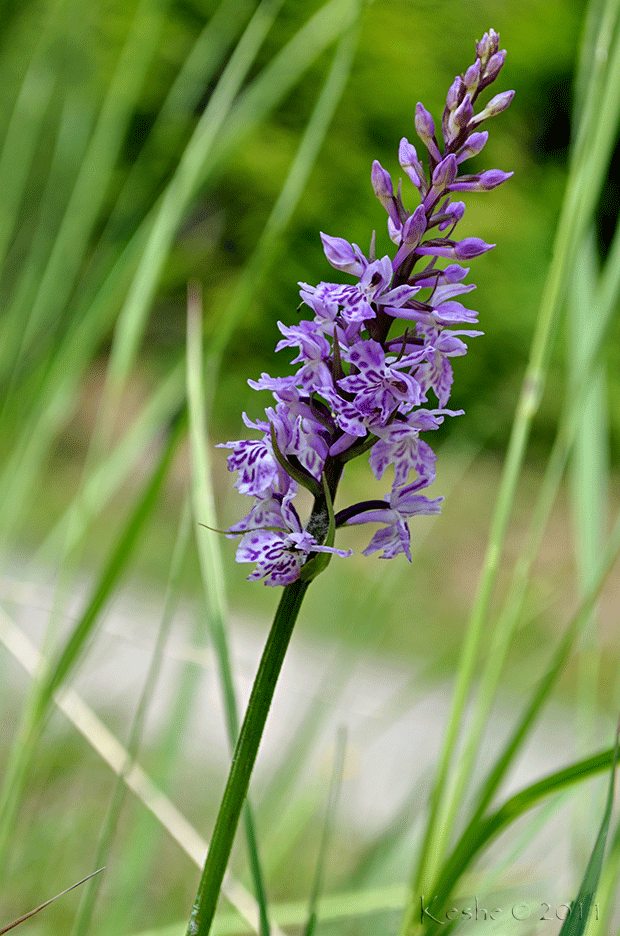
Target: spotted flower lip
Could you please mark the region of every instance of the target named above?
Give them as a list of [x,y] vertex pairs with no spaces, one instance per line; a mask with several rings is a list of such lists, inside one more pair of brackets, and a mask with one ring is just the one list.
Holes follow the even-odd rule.
[[[408,195],[377,159],[371,164],[370,186],[387,216],[387,234],[395,249],[377,257],[374,233],[367,253],[347,238],[320,232],[326,260],[345,282],[298,283],[305,316],[298,323],[279,322],[278,351],[292,350],[291,371],[279,377],[265,373],[248,384],[255,390],[273,395],[261,420],[243,419],[257,438],[221,443],[228,451],[228,469],[237,474],[236,490],[254,500],[248,515],[229,529],[228,536],[239,537],[236,560],[255,564],[249,579],[280,587],[318,574],[332,555],[351,555],[333,544],[337,527],[379,524],[363,554],[388,559],[403,555],[411,562],[410,521],[415,516],[439,513],[441,500],[421,493],[436,481],[437,457],[424,436],[464,411],[449,407],[454,380],[453,361],[468,352],[468,340],[478,337],[478,312],[463,301],[476,287],[468,279],[469,263],[495,247],[478,236],[456,237],[455,232],[467,208],[459,196],[491,192],[511,178],[512,172],[493,168],[471,173],[463,165],[483,152],[490,133],[479,125],[508,108],[515,92],[503,91],[481,104],[480,99],[501,72],[507,56],[492,28],[477,42],[475,61],[450,84],[439,123],[421,102],[415,107],[414,128],[418,143],[403,135],[398,146],[398,163],[412,191]],[[333,503],[347,461],[366,454],[375,479],[391,478],[392,486],[385,499],[361,501],[335,511]],[[313,495],[313,507],[304,523],[294,502],[304,487]]]
[[[291,502],[293,494],[289,494],[281,498],[277,496],[269,498],[267,505],[258,500],[248,517],[229,532],[244,534],[237,548],[236,558],[238,562],[251,562],[256,564],[256,569],[248,578],[253,581],[262,580],[269,586],[287,585],[298,579],[303,565],[311,553],[326,553],[347,557],[352,554],[350,550],[343,550],[319,544],[313,535],[303,528],[297,512]],[[259,526],[259,522],[265,522],[268,526]]]
[[391,559],[402,552],[411,563],[410,532],[407,521],[412,516],[438,514],[440,511],[443,498],[430,499],[418,493],[419,488],[415,484],[407,487],[394,489],[387,495],[383,506],[374,505],[350,518],[347,524],[374,523],[382,523],[386,525],[376,532],[365,550],[363,555],[370,555],[375,552],[382,551],[380,558]]
[[339,380],[339,384],[341,388],[355,395],[355,404],[358,412],[367,418],[369,426],[374,426],[378,421],[382,426],[398,407],[404,405],[411,408],[419,402],[421,394],[419,385],[415,378],[408,372],[413,364],[419,363],[426,355],[425,349],[403,356],[400,360],[395,356],[386,356],[381,344],[372,340],[358,342],[350,351],[349,360],[357,372]]

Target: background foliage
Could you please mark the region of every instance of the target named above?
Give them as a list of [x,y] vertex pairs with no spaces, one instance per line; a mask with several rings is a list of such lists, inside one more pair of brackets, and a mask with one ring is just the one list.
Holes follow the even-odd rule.
[[[365,6],[351,72],[342,46],[335,67],[345,86],[325,85],[340,37],[350,28],[352,2],[266,2],[252,44],[237,44],[257,4],[248,0],[105,0],[93,5],[70,0],[4,0],[0,36],[0,509],[2,684],[0,832],[0,924],[87,873],[98,854],[109,863],[98,903],[69,897],[29,924],[32,933],[128,934],[171,923],[176,933],[194,893],[196,870],[144,807],[149,792],[138,783],[137,800],[124,800],[104,761],[123,774],[135,755],[199,829],[210,829],[221,782],[225,716],[231,727],[230,699],[215,709],[217,674],[226,676],[227,641],[246,630],[263,636],[275,596],[247,583],[226,540],[219,551],[183,510],[193,463],[184,434],[187,282],[202,284],[208,443],[239,436],[241,410],[256,406],[244,381],[264,369],[283,374],[287,356],[273,356],[277,320],[296,321],[297,280],[315,282],[330,275],[320,248],[319,229],[366,245],[373,227],[384,244],[383,215],[368,182],[373,157],[395,172],[398,140],[411,135],[416,100],[439,114],[447,86],[472,58],[474,40],[492,24],[510,52],[500,85],[518,91],[509,113],[495,121],[484,163],[516,172],[487,205],[484,194],[469,197],[464,229],[499,245],[478,264],[480,318],[486,334],[457,365],[454,401],[467,415],[443,428],[437,492],[448,496],[441,519],[418,528],[415,565],[391,569],[356,556],[343,573],[332,568],[309,598],[302,627],[329,666],[273,765],[259,774],[256,813],[269,893],[292,928],[306,920],[332,757],[333,727],[321,705],[345,699],[348,673],[375,664],[406,669],[404,690],[374,712],[371,732],[383,739],[416,698],[448,692],[442,680],[456,668],[491,516],[492,503],[541,297],[566,183],[585,4],[568,0],[378,0]],[[575,366],[601,305],[597,276],[610,251],[619,207],[617,148],[596,211],[592,236],[580,253],[568,298],[582,313],[564,317],[552,341],[552,361],[519,494],[494,616],[507,589],[512,560],[530,562],[501,684],[500,701],[509,712],[545,669],[557,636],[593,582],[616,497],[620,388],[617,315],[605,335],[594,417],[580,424],[581,441],[541,545],[529,555],[528,522],[558,421],[576,386]],[[346,821],[331,843],[330,890],[320,934],[397,931],[433,758],[411,779],[409,799],[379,833]],[[617,577],[612,579],[595,615],[582,614],[583,634],[557,688],[560,726],[574,719],[575,731],[560,735],[549,769],[608,744],[618,702]],[[197,496],[194,520],[208,523],[216,502],[221,526],[239,517],[222,453],[209,447]],[[77,676],[81,693],[98,686],[96,707],[104,722],[87,722],[85,745],[54,709],[54,691]],[[601,811],[579,805],[570,848],[576,869],[583,869]],[[30,687],[14,659],[38,666],[22,639],[28,632],[51,664]],[[162,665],[167,681],[165,713],[145,730]],[[617,838],[604,890],[611,902],[620,853]],[[354,467],[347,481],[352,496],[366,491],[367,476]],[[237,913],[223,913],[220,934],[244,932]],[[250,887],[242,843],[233,870]],[[515,885],[505,855],[499,889]],[[494,629],[488,626],[479,662],[487,662]],[[277,202],[290,169],[298,182]],[[593,2],[596,20],[615,3]],[[143,649],[127,663],[126,641]],[[608,299],[615,314],[618,289],[611,284]],[[111,639],[110,607],[120,609]],[[492,753],[482,746],[478,774]],[[345,922],[364,905],[364,921]],[[134,587],[129,607],[120,586]]]

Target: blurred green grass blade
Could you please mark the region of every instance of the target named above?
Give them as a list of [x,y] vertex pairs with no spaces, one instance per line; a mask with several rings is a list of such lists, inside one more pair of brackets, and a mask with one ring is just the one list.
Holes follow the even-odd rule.
[[45,57],[50,45],[57,41],[65,20],[63,8],[70,6],[67,0],[57,0],[49,3],[41,31],[36,35],[35,46],[16,97],[10,120],[2,138],[3,142],[0,154],[0,233],[0,272],[3,268],[13,232],[17,226],[20,206],[27,186],[32,163],[46,117],[49,103],[55,88],[56,79]]
[[187,147],[177,171],[163,197],[141,261],[118,323],[119,338],[110,366],[110,378],[113,388],[121,385],[132,363],[141,339],[148,311],[164,261],[188,202],[217,166],[241,141],[288,93],[317,58],[352,22],[358,0],[331,0],[306,23],[241,94],[233,101],[252,62],[247,60],[277,11],[274,4],[262,4],[245,32],[225,73],[222,78]]
[[236,46],[198,123],[175,172],[162,197],[135,275],[117,322],[115,340],[109,363],[109,377],[114,395],[125,380],[139,346],[150,305],[153,299],[162,269],[181,221],[203,177],[207,160],[228,116],[233,103],[240,90],[281,7],[283,0],[262,0]]
[[40,683],[35,687],[20,731],[16,739],[6,768],[0,793],[0,867],[5,863],[13,825],[23,789],[28,768],[35,753],[38,741],[53,702],[54,695],[78,663],[103,609],[113,593],[134,551],[147,521],[151,516],[185,427],[184,413],[174,421],[155,467],[134,507],[122,532],[110,553],[85,608],[65,642],[56,659],[42,675]]
[[603,818],[585,874],[577,896],[574,902],[579,908],[579,914],[573,912],[569,915],[561,929],[560,936],[582,936],[585,931],[593,901],[598,887],[603,865],[609,829],[612,817],[615,787],[615,778],[620,738],[617,733],[607,798]]
[[[327,895],[320,900],[319,911],[321,919],[326,922],[341,922],[345,925],[347,920],[357,920],[383,911],[400,910],[405,898],[405,886],[397,884],[378,888]],[[307,913],[307,903],[302,901],[274,903],[273,911],[274,917],[281,926],[289,928],[303,926]],[[213,936],[245,936],[249,931],[236,914],[220,913],[214,921]],[[131,936],[178,936],[179,928],[185,924],[176,924],[133,934]]]
[[162,103],[145,143],[129,171],[106,228],[113,228],[120,218],[134,210],[136,198],[144,189],[144,170],[152,160],[162,158],[170,149],[169,133],[185,123],[189,125],[204,93],[230,50],[241,27],[255,7],[253,0],[222,0],[197,37],[191,50],[183,62]]
[[[451,824],[448,820],[453,808],[447,786],[467,702],[475,676],[479,650],[499,570],[504,545],[533,419],[538,409],[548,365],[550,351],[563,303],[567,284],[577,248],[590,224],[607,170],[620,116],[620,41],[614,41],[607,64],[604,90],[584,116],[583,127],[589,138],[589,146],[572,159],[555,239],[552,257],[542,296],[528,363],[511,432],[507,455],[491,524],[487,548],[462,652],[451,710],[432,793],[428,821],[421,852],[413,880],[411,901],[401,929],[402,936],[408,933],[415,914],[416,895],[428,888],[437,873],[451,833]],[[588,101],[592,101],[596,72],[594,68],[587,91]]]
[[601,97],[605,94],[605,84],[607,77],[607,63],[614,45],[618,40],[618,32],[620,21],[620,4],[615,0],[589,0],[585,17],[574,84],[574,104],[572,110],[572,147],[571,151],[573,160],[579,158],[590,143],[590,121],[599,105]]
[[87,250],[93,228],[99,215],[126,131],[149,67],[158,48],[166,0],[140,0],[137,7],[106,94],[90,141],[79,171],[59,229],[55,236],[53,248],[24,328],[22,346],[26,348],[33,334],[66,303]]
[[462,872],[468,868],[466,856],[473,857],[478,849],[474,847],[481,829],[485,830],[491,820],[485,817],[486,811],[548,697],[552,688],[562,671],[583,625],[589,618],[604,582],[620,553],[620,516],[610,537],[599,566],[597,577],[570,623],[551,662],[527,704],[521,717],[484,781],[472,809],[466,826],[453,850],[452,855],[442,867],[431,887],[422,893],[438,892],[446,896]]
[[[145,920],[150,909],[149,896],[149,885],[158,868],[158,855],[162,828],[147,810],[140,810],[132,823],[116,874],[116,899],[107,908],[105,919],[105,932],[115,936],[128,926],[126,907],[131,906],[135,920]],[[202,669],[195,664],[185,663],[180,672],[166,715],[165,722],[160,735],[151,746],[150,755],[151,773],[161,790],[175,789],[175,774],[183,761],[184,746],[195,703],[202,685]],[[195,644],[204,643],[203,614],[195,614]]]
[[40,702],[41,706],[47,710],[53,694],[65,680],[75,666],[99,616],[118,584],[139,542],[147,522],[151,517],[179,444],[185,432],[186,426],[185,414],[183,410],[173,421],[152,473],[135,503],[126,524],[112,550],[86,607],[43,685]]
[[[578,594],[582,596],[596,573],[600,553],[605,535],[607,507],[609,449],[606,376],[602,363],[591,369],[588,390],[584,395],[578,395],[577,387],[592,340],[591,319],[601,311],[592,301],[597,286],[597,266],[595,232],[590,230],[576,259],[568,304],[569,341],[567,345],[568,395],[573,397],[579,413],[572,455],[570,492],[574,529],[574,546],[578,577]],[[578,753],[586,751],[597,723],[599,678],[601,665],[598,634],[599,624],[596,607],[590,619],[585,623],[579,647],[576,710]],[[578,805],[577,826],[586,829],[593,818],[594,801]]]
[[[64,100],[51,159],[47,181],[37,209],[38,222],[14,282],[9,289],[0,325],[2,339],[0,343],[0,376],[10,374],[13,368],[24,365],[18,354],[23,334],[23,325],[34,299],[53,241],[49,230],[55,230],[60,220],[64,206],[68,200],[73,174],[77,172],[84,155],[92,129],[93,116],[83,100],[84,94],[83,89],[71,89]],[[3,396],[0,413],[4,412],[10,401],[14,403],[16,399],[9,395],[7,389]]]
[[[79,300],[72,323],[49,359],[49,368],[39,389],[39,398],[46,405],[31,407],[21,420],[13,452],[0,477],[7,495],[5,511],[0,519],[0,532],[8,539],[19,520],[49,447],[59,427],[69,416],[79,378],[107,329],[127,283],[144,253],[145,247],[161,206],[161,202],[147,216],[128,244],[119,255],[111,258],[105,278],[85,285],[84,297]],[[351,0],[333,0],[308,21],[275,58],[273,65],[256,78],[250,90],[243,93],[234,109],[235,119],[234,133],[228,134],[225,127],[217,139],[218,153],[223,139],[229,148],[237,145],[294,85],[317,57],[342,31],[351,20]],[[127,361],[124,329],[118,329],[117,336],[118,353]]]
[[[611,748],[571,764],[567,767],[550,774],[523,789],[512,796],[468,833],[464,834],[446,861],[436,887],[432,888],[432,893],[437,895],[438,902],[446,898],[477,856],[495,839],[518,819],[539,804],[560,793],[608,770],[616,763],[616,748]],[[437,931],[437,927],[430,925],[428,929],[429,934]]]
[[616,229],[612,247],[604,270],[610,271],[607,287],[599,286],[590,305],[589,340],[572,393],[567,395],[562,412],[559,425],[532,512],[524,545],[516,561],[507,594],[492,632],[489,651],[483,665],[478,689],[464,747],[448,783],[450,803],[449,821],[453,820],[476,761],[477,753],[489,719],[505,662],[524,604],[534,562],[539,553],[542,541],[560,485],[572,445],[580,424],[581,410],[580,402],[590,389],[590,373],[596,369],[599,358],[611,333],[620,289],[620,276],[616,262],[620,263],[620,223]]
[[17,101],[13,120],[10,125],[0,159],[0,182],[3,186],[0,202],[0,270],[2,269],[15,227],[16,227],[23,194],[27,184],[30,170],[42,124],[47,114],[47,109],[54,90],[54,81],[46,75],[38,62],[26,75]]
[[171,369],[160,385],[156,388],[123,436],[114,446],[107,456],[93,466],[86,478],[80,491],[66,509],[35,554],[35,561],[47,561],[61,552],[70,554],[78,547],[87,533],[93,520],[98,516],[129,476],[148,447],[182,407],[184,396],[184,361]]
[[[211,532],[206,536],[201,524],[214,528],[218,527],[212,484],[212,474],[208,445],[203,364],[202,313],[201,297],[196,286],[191,286],[188,293],[187,362],[187,394],[189,417],[191,472],[191,491],[198,555],[212,644],[216,657],[230,749],[234,750],[239,732],[239,716],[227,632],[228,611],[224,585],[225,579],[219,543]],[[249,801],[245,801],[243,820],[256,899],[259,905],[262,936],[268,936],[270,929],[267,900],[254,823]]]
[[[201,867],[209,844],[139,764],[135,764],[125,777],[126,784],[147,812],[151,814],[197,868]],[[100,758],[118,775],[122,775],[128,758],[127,750],[96,714],[73,689],[66,687],[54,697],[55,704]],[[36,677],[45,665],[46,661],[33,643],[6,613],[0,607],[0,641],[31,677]],[[228,874],[224,879],[223,892],[242,920],[248,923],[250,932],[258,933],[258,916],[254,899],[238,880]]]
[[[620,224],[616,232],[606,268],[614,271],[613,281],[615,292],[609,287],[604,290],[600,287],[590,293],[588,339],[572,391],[566,398],[559,425],[532,513],[524,545],[515,564],[509,588],[492,633],[489,651],[483,665],[478,689],[464,747],[447,784],[450,808],[445,814],[452,823],[475,764],[478,751],[489,719],[504,665],[524,604],[533,566],[538,553],[560,485],[571,447],[578,431],[581,419],[581,401],[589,391],[592,371],[596,369],[600,353],[604,349],[614,323],[614,315],[620,289],[620,278],[615,267],[616,252],[620,253]],[[524,728],[523,739],[534,723],[533,715]],[[548,692],[553,687],[553,679],[549,685]],[[538,701],[532,711],[538,711]]]
[[128,268],[140,249],[142,231],[137,233],[110,270],[97,296],[90,304],[78,307],[78,316],[51,358],[39,391],[38,401],[30,405],[0,476],[0,487],[3,492],[3,510],[0,515],[0,538],[8,541],[22,515],[46,455],[58,430],[70,417],[76,402],[76,391],[81,377],[114,315],[115,304],[123,290]]
[[611,932],[612,918],[616,909],[614,905],[618,890],[618,879],[620,875],[620,826],[617,826],[603,869],[597,893],[597,903],[600,908],[596,918],[591,916],[584,932],[589,936],[595,936],[601,932]]
[[292,89],[303,74],[318,58],[330,46],[355,23],[359,12],[359,0],[331,0],[313,14],[308,20],[239,97],[218,140],[213,162],[218,165],[225,161],[246,134],[248,126],[254,125],[274,109]]
[[102,872],[105,868],[100,868],[86,877],[77,882],[22,916],[6,926],[0,928],[0,936],[7,933],[23,923],[31,919],[52,904],[72,891],[91,880]]
[[[567,356],[568,397],[579,411],[571,460],[570,488],[579,594],[583,595],[591,577],[596,574],[599,551],[604,541],[606,521],[609,449],[606,378],[602,362],[591,368],[587,367],[588,354],[595,339],[591,325],[592,317],[605,314],[605,307],[591,300],[597,294],[599,277],[596,230],[586,231],[573,269],[567,304],[568,331]],[[573,135],[585,146],[588,140],[581,132],[590,71],[595,70],[602,92],[605,76],[604,64],[620,15],[620,3],[608,4],[601,0],[592,0],[586,12],[579,58],[574,85],[574,102],[572,111]],[[577,716],[580,751],[587,751],[596,721],[600,653],[597,646],[598,619],[595,609],[591,620],[586,623],[580,649],[577,683]],[[591,810],[578,804],[577,827],[588,827]],[[591,376],[586,393],[579,393],[579,384],[586,367]]]
[[[94,865],[98,867],[109,864],[114,839],[118,828],[121,812],[125,799],[127,775],[136,762],[141,746],[145,723],[160,675],[165,652],[179,600],[183,573],[187,556],[191,529],[189,505],[186,500],[181,516],[172,555],[159,628],[139,700],[130,726],[127,744],[127,759],[123,770],[117,777],[103,824],[99,831],[99,838]],[[92,926],[94,909],[101,882],[97,879],[90,882],[84,890],[72,932],[74,936],[86,936]],[[101,933],[105,926],[98,922],[97,929]]]
[[212,386],[216,383],[222,357],[243,314],[250,304],[259,284],[263,281],[275,262],[279,253],[282,235],[291,220],[315,163],[349,78],[355,55],[359,34],[356,21],[352,27],[346,31],[339,43],[326,79],[305,129],[298,149],[285,181],[254,250],[243,269],[230,302],[211,325],[208,352],[207,366],[212,378]]
[[620,553],[620,517],[610,536],[599,565],[596,577],[591,583],[578,609],[571,619],[547,669],[539,681],[513,731],[481,786],[469,823],[472,827],[485,812],[516,756],[565,666],[575,642],[597,601],[604,583]]
[[343,780],[347,740],[346,728],[340,728],[337,734],[334,756],[323,825],[314,877],[309,899],[307,921],[303,930],[304,936],[315,936],[319,915],[319,901],[323,891],[326,864]]
[[[191,490],[194,524],[205,599],[209,617],[211,637],[219,668],[224,698],[229,740],[234,744],[239,728],[239,722],[226,627],[228,611],[225,589],[225,575],[217,535],[210,532],[218,527],[212,484],[212,469],[208,442],[203,363],[201,296],[196,285],[189,288],[188,303],[187,383],[191,463]],[[204,531],[205,526],[212,530]]]

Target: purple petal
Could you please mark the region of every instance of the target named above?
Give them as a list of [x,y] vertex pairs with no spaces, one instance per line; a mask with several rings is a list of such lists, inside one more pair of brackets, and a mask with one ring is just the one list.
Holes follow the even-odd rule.
[[343,238],[330,236],[321,232],[320,234],[323,245],[325,255],[329,263],[336,269],[359,276],[362,274],[366,264],[360,250],[357,246],[351,244]]

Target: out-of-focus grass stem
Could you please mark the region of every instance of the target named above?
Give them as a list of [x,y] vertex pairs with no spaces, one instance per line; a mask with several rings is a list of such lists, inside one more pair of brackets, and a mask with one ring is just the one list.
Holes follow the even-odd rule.
[[[588,119],[583,122],[591,145],[572,159],[548,274],[543,291],[528,364],[520,393],[482,569],[462,652],[450,716],[446,730],[436,778],[431,797],[429,818],[412,888],[412,898],[403,923],[402,936],[411,931],[415,914],[415,895],[428,888],[437,875],[451,832],[446,817],[451,808],[446,789],[469,694],[474,680],[478,653],[497,577],[532,423],[540,402],[552,343],[558,323],[571,267],[584,232],[590,223],[605,176],[615,135],[620,107],[620,42],[616,41],[610,49],[604,92],[590,109],[592,86],[587,87]],[[591,86],[596,85],[596,69],[592,69]]]

